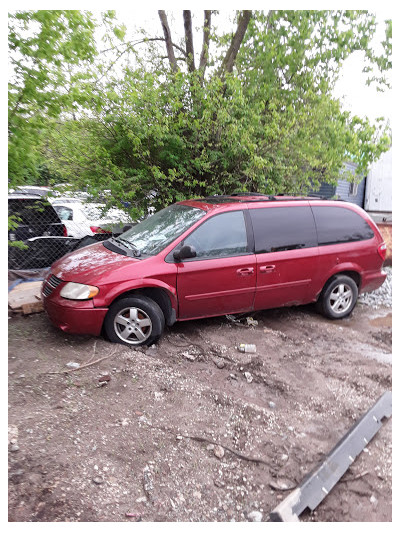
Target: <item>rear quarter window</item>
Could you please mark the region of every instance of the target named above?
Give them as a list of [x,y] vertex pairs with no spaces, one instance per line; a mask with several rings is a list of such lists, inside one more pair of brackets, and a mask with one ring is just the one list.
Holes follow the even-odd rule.
[[326,245],[367,240],[374,237],[374,232],[366,220],[357,213],[344,207],[316,206],[312,208],[315,219],[317,230],[318,242],[321,246]]
[[261,208],[249,210],[253,226],[255,241],[255,253],[266,253],[307,248],[317,246],[317,239],[314,219],[310,207],[305,206],[291,207]]

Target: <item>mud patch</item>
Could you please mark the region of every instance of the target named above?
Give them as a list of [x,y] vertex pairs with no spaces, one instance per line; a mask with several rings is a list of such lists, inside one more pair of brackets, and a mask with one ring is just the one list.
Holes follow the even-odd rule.
[[392,326],[392,313],[390,313],[385,316],[372,319],[368,322],[373,326],[379,328],[391,328]]

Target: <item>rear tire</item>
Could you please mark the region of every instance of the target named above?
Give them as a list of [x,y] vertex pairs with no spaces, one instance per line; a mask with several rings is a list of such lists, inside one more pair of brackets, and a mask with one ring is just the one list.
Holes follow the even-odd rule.
[[118,300],[111,305],[104,321],[104,329],[108,339],[112,342],[123,344],[127,346],[134,347],[145,345],[151,345],[159,339],[163,331],[165,324],[165,319],[162,311],[158,304],[146,296],[139,295],[125,298]]
[[344,275],[338,275],[333,278],[324,288],[320,296],[317,306],[318,311],[330,319],[340,319],[349,315],[356,305],[358,294],[358,289],[357,285],[352,278]]

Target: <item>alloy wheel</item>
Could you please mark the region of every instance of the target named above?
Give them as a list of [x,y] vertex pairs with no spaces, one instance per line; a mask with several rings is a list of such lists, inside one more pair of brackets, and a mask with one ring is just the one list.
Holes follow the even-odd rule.
[[346,312],[351,306],[353,301],[353,293],[352,288],[348,285],[344,283],[339,283],[331,292],[329,298],[329,305],[333,312],[338,314],[342,314]]
[[141,344],[149,338],[152,332],[152,322],[148,314],[140,308],[134,307],[127,307],[118,312],[114,319],[114,328],[115,332],[120,339],[126,343],[133,344],[131,345]]

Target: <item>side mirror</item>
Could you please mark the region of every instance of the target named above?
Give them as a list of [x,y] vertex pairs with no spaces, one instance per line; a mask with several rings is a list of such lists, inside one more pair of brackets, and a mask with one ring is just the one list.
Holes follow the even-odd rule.
[[185,259],[196,257],[196,251],[194,247],[189,245],[184,245],[182,248],[178,249],[173,252],[173,257],[175,261],[179,262]]

